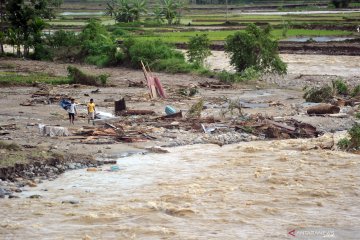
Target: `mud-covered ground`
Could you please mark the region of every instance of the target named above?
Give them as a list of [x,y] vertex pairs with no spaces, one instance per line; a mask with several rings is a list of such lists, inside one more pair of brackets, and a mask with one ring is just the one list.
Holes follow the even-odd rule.
[[[146,151],[145,148],[156,146],[175,146],[199,143],[212,143],[223,144],[255,140],[259,138],[246,133],[205,134],[200,131],[187,131],[155,127],[150,124],[147,128],[156,139],[147,142],[127,143],[86,144],[77,136],[73,136],[75,132],[89,125],[86,117],[86,104],[90,98],[94,98],[98,111],[113,113],[114,109],[114,101],[124,97],[128,108],[135,109],[154,110],[157,116],[164,115],[164,107],[169,105],[186,113],[189,108],[201,98],[205,100],[206,109],[202,113],[202,117],[214,117],[222,120],[222,111],[226,108],[228,99],[251,103],[269,105],[242,109],[245,115],[255,114],[286,119],[292,118],[302,122],[309,123],[316,127],[320,132],[334,132],[348,129],[355,122],[354,113],[355,109],[346,106],[341,111],[350,114],[345,118],[323,117],[311,117],[306,114],[306,106],[302,97],[302,88],[307,85],[314,86],[325,83],[329,83],[340,76],[351,85],[359,84],[360,66],[360,57],[348,56],[302,55],[282,55],[283,59],[288,63],[289,71],[288,75],[282,77],[276,76],[268,76],[256,82],[237,84],[229,89],[219,89],[199,88],[199,93],[193,97],[183,97],[177,94],[179,89],[206,81],[210,82],[216,80],[187,74],[175,74],[155,73],[161,80],[170,98],[166,99],[149,100],[147,87],[140,88],[128,87],[128,80],[137,82],[145,80],[142,71],[123,68],[99,68],[88,65],[74,64],[88,74],[109,74],[109,87],[101,88],[98,93],[91,93],[97,87],[65,85],[52,87],[52,94],[65,94],[77,100],[79,113],[74,125],[69,125],[67,112],[60,107],[57,102],[50,104],[41,102],[30,106],[19,105],[32,99],[32,94],[40,89],[36,87],[22,86],[0,88],[0,102],[2,107],[0,111],[0,125],[15,124],[16,130],[7,130],[7,135],[1,135],[0,139],[8,143],[13,142],[21,146],[24,152],[36,151],[45,152],[53,152],[63,154],[80,154],[91,155],[95,158],[101,158],[114,154],[125,154],[132,152]],[[8,70],[23,74],[36,73],[46,73],[56,76],[66,76],[68,64],[10,59],[0,59],[0,65],[12,67]],[[71,137],[50,137],[40,135],[38,124],[45,124],[65,127],[69,130]],[[229,69],[228,60],[223,52],[214,52],[212,56],[208,59],[208,63],[212,69]],[[113,123],[125,121],[125,117],[118,117]],[[74,168],[72,164],[64,168]],[[64,170],[62,165],[60,171]]]
[[[303,55],[281,55],[289,65],[289,74],[283,77],[269,76],[256,82],[238,84],[228,89],[199,88],[199,93],[193,97],[182,97],[177,94],[179,89],[202,82],[216,80],[192,75],[155,73],[162,81],[169,98],[162,100],[149,100],[147,88],[128,87],[128,81],[145,81],[142,71],[120,68],[99,68],[87,65],[75,65],[87,73],[96,74],[110,74],[109,87],[99,88],[99,93],[92,93],[97,87],[66,85],[53,87],[52,94],[65,94],[75,98],[78,105],[79,114],[73,126],[69,124],[66,112],[55,102],[51,104],[40,102],[31,106],[23,106],[39,88],[35,86],[0,87],[0,125],[15,124],[16,130],[5,130],[8,134],[0,136],[1,141],[17,143],[24,152],[36,158],[33,152],[44,154],[73,155],[69,162],[56,163],[52,166],[32,166],[26,169],[26,175],[14,178],[14,182],[0,181],[0,197],[5,197],[1,210],[4,216],[0,223],[0,238],[13,239],[28,237],[45,239],[49,236],[68,239],[137,238],[190,239],[212,238],[235,239],[243,238],[254,239],[264,238],[275,239],[284,238],[289,230],[310,227],[326,228],[356,237],[358,208],[353,205],[358,194],[357,186],[359,182],[357,155],[327,150],[313,150],[321,148],[333,148],[342,134],[328,134],[321,138],[278,141],[254,142],[260,138],[246,133],[206,134],[200,131],[187,131],[148,126],[155,139],[147,142],[127,143],[85,144],[79,136],[73,136],[76,131],[90,126],[85,117],[87,100],[94,98],[98,111],[113,113],[114,101],[125,97],[128,109],[154,110],[157,116],[164,115],[165,106],[170,105],[185,112],[202,97],[205,101],[206,108],[202,113],[203,117],[222,118],[221,112],[226,106],[227,99],[259,104],[256,108],[243,108],[244,115],[258,114],[286,119],[291,118],[314,125],[320,132],[335,132],[348,129],[355,121],[353,107],[345,107],[340,110],[349,114],[344,118],[307,116],[301,89],[306,85],[316,86],[340,77],[352,85],[359,84],[359,67],[360,57]],[[8,59],[0,59],[0,66],[11,66],[11,71],[26,74],[35,72],[46,73],[56,76],[65,76],[68,64]],[[68,172],[56,179],[63,171],[98,166],[93,162],[74,161],[76,154],[81,161],[83,156],[91,156],[99,160],[117,159],[116,165],[121,169],[113,173],[107,165],[89,172],[85,169]],[[66,127],[71,136],[65,137],[42,136],[39,131],[38,123]],[[214,52],[208,63],[212,69],[228,68],[228,60],[222,52]],[[197,143],[211,143],[171,149],[164,155],[145,154],[149,147],[190,145]],[[246,142],[239,145],[220,147],[224,143]],[[2,154],[15,155],[12,151],[0,149]],[[120,117],[112,123],[125,121],[125,117]],[[45,173],[35,177],[42,167]],[[136,154],[123,160],[118,158]]]
[[[70,86],[57,86],[53,89],[54,93],[65,94],[75,98],[79,106],[79,112],[86,114],[85,106],[90,98],[94,98],[99,111],[114,113],[114,101],[125,97],[128,109],[139,109],[154,110],[157,115],[163,115],[165,106],[170,105],[176,109],[186,111],[202,97],[208,107],[203,113],[204,116],[213,116],[219,119],[222,106],[227,99],[238,99],[245,102],[254,103],[282,103],[267,107],[243,109],[244,114],[252,114],[259,113],[270,116],[279,117],[288,117],[295,116],[300,120],[306,121],[318,127],[323,131],[333,131],[347,129],[353,122],[353,118],[340,118],[310,117],[305,114],[306,109],[302,98],[304,85],[315,86],[329,82],[340,77],[351,85],[359,84],[360,68],[360,57],[350,56],[300,55],[281,55],[288,64],[289,74],[283,77],[275,76],[269,76],[259,81],[246,84],[239,84],[229,89],[213,89],[199,88],[199,94],[192,98],[180,97],[176,94],[178,89],[202,82],[216,80],[187,74],[175,74],[155,73],[161,80],[170,98],[163,100],[149,100],[147,88],[138,88],[128,87],[128,80],[139,82],[145,80],[142,71],[120,68],[99,68],[88,65],[78,65],[84,72],[92,74],[109,74],[109,84],[113,87],[100,88],[101,92],[92,94],[95,87],[84,86],[77,88]],[[1,87],[0,92],[1,100],[0,118],[2,123],[15,123],[19,129],[0,137],[23,144],[34,144],[40,146],[54,146],[65,151],[96,154],[99,150],[110,151],[118,147],[105,145],[97,146],[89,146],[82,144],[77,144],[73,139],[54,139],[46,137],[41,137],[35,124],[49,124],[67,127],[70,131],[74,131],[88,124],[86,118],[77,118],[74,126],[69,125],[66,112],[56,104],[37,104],[33,106],[21,106],[20,104],[27,101],[37,89],[36,87]],[[0,64],[12,66],[14,71],[26,74],[33,72],[44,72],[57,76],[67,76],[66,68],[69,64],[23,60],[1,59]],[[208,61],[212,69],[229,69],[228,60],[222,52],[214,52]],[[343,111],[351,112],[351,109],[347,108]],[[160,144],[155,141],[155,145]],[[119,144],[122,148],[124,144]]]

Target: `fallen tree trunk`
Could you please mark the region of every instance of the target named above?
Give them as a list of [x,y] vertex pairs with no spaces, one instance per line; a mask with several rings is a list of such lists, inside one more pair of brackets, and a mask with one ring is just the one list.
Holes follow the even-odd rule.
[[322,104],[318,105],[311,107],[307,109],[307,113],[310,115],[311,114],[333,114],[338,113],[340,112],[340,108],[337,106],[336,106],[329,104]]

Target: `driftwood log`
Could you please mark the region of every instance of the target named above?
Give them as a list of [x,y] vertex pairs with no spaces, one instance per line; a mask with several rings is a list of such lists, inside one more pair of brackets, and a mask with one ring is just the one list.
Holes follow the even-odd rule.
[[322,104],[318,105],[311,107],[307,109],[307,112],[309,115],[314,114],[332,114],[339,113],[340,111],[340,107],[329,104]]

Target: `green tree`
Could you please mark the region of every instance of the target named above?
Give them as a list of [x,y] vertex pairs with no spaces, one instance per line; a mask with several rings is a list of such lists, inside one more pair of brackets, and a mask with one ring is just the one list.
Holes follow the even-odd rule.
[[0,54],[2,54],[4,53],[4,49],[3,45],[5,41],[5,36],[6,36],[5,32],[5,28],[4,24],[5,20],[5,0],[0,0]]
[[146,0],[119,0],[116,4],[113,0],[107,3],[106,15],[114,16],[116,21],[119,22],[128,22],[139,21],[141,15],[147,12],[146,5]]
[[163,17],[163,13],[162,10],[160,6],[156,6],[153,11],[154,15],[154,17],[155,21],[159,24],[163,23],[164,20],[163,19],[164,15]]
[[272,73],[285,74],[287,70],[287,66],[280,58],[278,54],[278,42],[272,39],[270,32],[271,28],[269,27],[262,29],[253,24],[251,24],[247,27],[245,32],[237,32],[233,35],[227,37],[225,44],[225,51],[230,57],[230,63],[235,67],[238,72],[242,72],[247,69],[251,68],[262,73]]
[[331,2],[335,7],[336,8],[347,8],[349,5],[351,1],[352,0],[331,0]]
[[21,45],[23,42],[23,37],[24,39],[23,33],[19,30],[21,29],[15,29],[9,28],[7,32],[7,37],[9,44],[13,46],[13,51],[16,46],[16,48],[17,56],[20,57],[21,55]]
[[86,62],[91,64],[95,64],[99,66],[104,66],[116,63],[117,59],[117,46],[115,43],[114,39],[112,39],[109,33],[103,25],[97,20],[91,19],[87,25],[83,29],[80,35],[81,48],[82,56],[84,56]]
[[21,44],[24,48],[24,55],[26,58],[29,54],[29,48],[32,47],[41,40],[40,36],[43,29],[45,28],[44,19],[51,19],[55,17],[54,12],[56,8],[61,5],[61,1],[57,0],[33,0],[29,1],[19,0],[10,0],[6,2],[5,13],[5,20],[8,25],[12,28],[14,33],[19,32],[22,34],[22,40]]
[[105,15],[112,17],[115,16],[116,12],[117,4],[115,0],[110,0],[112,1],[107,2],[106,5]]
[[146,1],[144,0],[134,0],[133,4],[132,5],[132,11],[131,9],[135,21],[139,21],[141,15],[147,13],[146,5]]
[[210,41],[207,35],[206,34],[202,34],[200,35],[196,34],[196,36],[190,38],[190,41],[189,41],[187,54],[189,61],[198,65],[199,66],[203,66],[206,58],[211,55],[210,46]]
[[180,19],[181,17],[181,12],[184,7],[184,3],[182,1],[178,0],[163,0],[159,3],[161,4],[162,13],[165,19],[167,20],[169,26],[173,24],[175,19],[177,18]]

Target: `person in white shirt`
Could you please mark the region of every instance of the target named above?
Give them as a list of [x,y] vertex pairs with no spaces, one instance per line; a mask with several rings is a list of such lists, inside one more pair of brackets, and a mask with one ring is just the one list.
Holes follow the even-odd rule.
[[75,116],[77,113],[77,111],[75,101],[74,99],[71,99],[71,104],[68,109],[69,118],[70,124],[74,124]]

